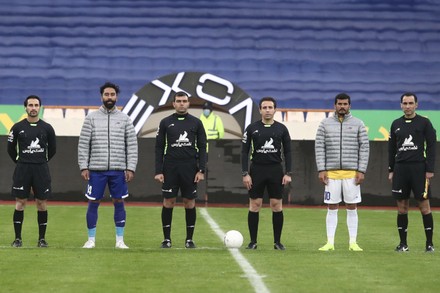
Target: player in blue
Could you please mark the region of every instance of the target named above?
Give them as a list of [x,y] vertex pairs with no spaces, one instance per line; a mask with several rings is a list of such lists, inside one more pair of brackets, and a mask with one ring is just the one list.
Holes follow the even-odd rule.
[[124,205],[124,198],[129,197],[127,183],[134,178],[138,157],[138,150],[136,134],[132,122],[128,116],[115,107],[119,92],[119,87],[112,83],[106,82],[100,89],[102,104],[98,111],[90,113],[85,120],[80,135],[78,149],[78,161],[83,179],[88,181],[87,189],[85,195],[89,200],[87,214],[88,239],[82,248],[95,248],[96,227],[98,216],[98,208],[103,197],[105,188],[108,185],[114,206],[114,218],[116,229],[116,248],[123,249],[129,248],[124,242],[123,238],[126,219],[126,213]]

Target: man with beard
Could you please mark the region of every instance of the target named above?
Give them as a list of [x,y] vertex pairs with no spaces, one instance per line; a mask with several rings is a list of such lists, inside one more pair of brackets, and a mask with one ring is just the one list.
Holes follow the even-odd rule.
[[318,250],[322,251],[329,251],[334,250],[334,241],[338,220],[338,212],[339,204],[342,200],[345,202],[347,211],[347,224],[349,235],[349,251],[363,251],[357,243],[358,218],[357,209],[357,204],[361,202],[361,194],[360,185],[364,180],[364,176],[367,169],[369,154],[369,142],[365,126],[361,120],[354,117],[350,114],[351,101],[350,96],[344,93],[340,93],[335,98],[334,102],[335,114],[321,121],[317,131],[315,143],[315,151],[316,161],[320,182],[325,185],[324,201],[328,206],[328,210],[326,219],[327,243]]
[[13,220],[15,235],[15,239],[12,243],[13,247],[22,247],[22,237],[21,233],[24,216],[24,210],[32,187],[37,209],[37,218],[39,229],[38,247],[47,247],[48,245],[45,239],[48,215],[47,208],[47,199],[51,194],[51,179],[49,169],[47,162],[56,154],[56,139],[53,127],[39,118],[39,114],[41,105],[41,101],[39,97],[34,94],[25,98],[24,105],[28,117],[17,123],[12,127],[8,137],[7,151],[12,160],[17,164],[13,176],[12,196],[16,199],[15,210],[13,216]]
[[95,248],[96,227],[98,216],[98,208],[103,197],[106,185],[108,185],[114,208],[114,220],[116,228],[116,249],[129,249],[123,240],[126,217],[124,205],[124,198],[129,196],[127,185],[134,177],[138,156],[138,150],[136,134],[132,122],[128,116],[117,109],[115,105],[118,99],[119,87],[113,83],[107,82],[100,89],[102,104],[99,110],[91,113],[86,117],[80,135],[78,147],[78,161],[82,178],[88,182],[85,196],[89,199],[86,217],[88,232],[88,239],[82,248]]

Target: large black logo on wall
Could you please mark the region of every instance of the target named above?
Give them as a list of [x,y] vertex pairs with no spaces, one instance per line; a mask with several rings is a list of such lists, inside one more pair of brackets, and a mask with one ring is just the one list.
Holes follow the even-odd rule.
[[124,107],[122,111],[130,116],[133,122],[137,135],[152,113],[159,108],[172,100],[174,93],[180,91],[185,91],[192,97],[197,97],[220,106],[229,112],[242,127],[242,132],[252,122],[260,119],[258,107],[252,100],[241,88],[229,81],[209,73],[191,72],[181,72],[164,76],[147,84],[134,94]]

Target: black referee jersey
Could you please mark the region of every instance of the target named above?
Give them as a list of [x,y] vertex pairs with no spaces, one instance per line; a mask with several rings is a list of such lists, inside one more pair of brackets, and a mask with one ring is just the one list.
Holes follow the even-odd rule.
[[18,122],[12,127],[8,137],[7,151],[12,160],[16,163],[26,163],[39,164],[48,162],[56,153],[56,138],[54,130],[52,126],[41,119],[36,122],[30,122],[26,119],[21,120],[23,121]]
[[161,120],[156,136],[155,155],[156,155],[155,170],[155,174],[159,174],[163,173],[163,164],[164,160],[170,160],[174,161],[194,159],[199,159],[199,169],[205,171],[206,151],[206,145],[207,141],[206,137],[206,133],[202,123],[199,119],[187,113],[183,115],[175,113]]
[[426,172],[434,172],[435,162],[436,131],[429,119],[419,115],[417,115],[413,118],[406,118],[403,116],[393,121],[390,131],[388,150],[389,154],[389,171],[393,172],[395,163],[420,162],[426,162]]
[[248,171],[249,152],[252,146],[252,150],[251,161],[257,164],[273,164],[282,162],[282,152],[284,156],[285,166],[285,172],[292,172],[291,139],[288,130],[285,125],[276,121],[272,124],[264,124],[261,120],[250,124],[246,129],[242,141],[242,171],[244,172]]

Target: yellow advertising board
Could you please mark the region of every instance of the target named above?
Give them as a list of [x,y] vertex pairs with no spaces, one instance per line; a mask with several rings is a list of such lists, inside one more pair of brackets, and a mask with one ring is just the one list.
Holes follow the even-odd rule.
[[[27,115],[24,109],[23,105],[0,105],[0,135],[7,135],[14,124],[19,121],[20,121],[28,116]],[[40,113],[40,117],[42,117],[43,110],[41,110]]]

